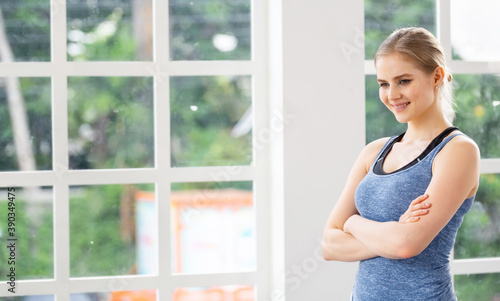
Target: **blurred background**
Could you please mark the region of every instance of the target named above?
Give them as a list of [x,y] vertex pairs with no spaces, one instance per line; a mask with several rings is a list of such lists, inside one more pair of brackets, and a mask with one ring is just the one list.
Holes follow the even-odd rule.
[[[68,157],[70,170],[155,168],[155,155],[154,100],[154,82],[152,77],[68,77]],[[70,185],[69,205],[70,237],[70,277],[128,275],[153,275],[157,273],[157,217],[155,184]],[[172,183],[170,204],[171,244],[171,272],[179,274],[242,272],[256,270],[255,219],[252,181],[214,182]],[[252,103],[259,100],[252,96],[252,76],[229,76],[174,76],[170,78],[170,155],[170,167],[234,166],[251,166],[253,160]],[[100,61],[153,61],[152,0],[67,0],[67,62]],[[52,134],[52,83],[50,77],[0,77],[0,172],[50,170],[54,169]],[[250,0],[213,0],[199,1],[169,0],[170,60],[175,61],[227,60],[240,61],[252,60]],[[17,187],[17,235],[27,240],[18,248],[20,280],[54,278],[54,200],[52,187]],[[483,159],[500,157],[500,77],[496,74],[455,74],[453,79],[457,116],[455,124],[478,143]],[[2,62],[51,62],[50,4],[48,0],[3,0],[0,5],[4,38],[0,38]],[[498,1],[476,1],[474,10],[468,1],[452,1],[451,16],[453,61],[500,61],[500,48],[496,33],[500,30]],[[454,251],[454,259],[500,257],[500,174],[482,174],[480,187],[473,208],[466,216],[458,235]],[[365,0],[365,59],[372,60],[378,46],[396,27],[422,26],[437,34],[436,0],[412,1]],[[379,101],[376,75],[366,73],[366,142],[403,132],[406,125],[399,124]],[[455,287],[460,300],[500,300],[500,274],[455,275]],[[213,287],[185,287],[172,291],[172,299],[185,301],[206,300],[254,300],[254,288],[245,284]],[[73,294],[71,300],[156,300],[155,290]],[[8,300],[54,300],[53,296],[29,296],[3,299]],[[0,281],[6,281],[7,265],[0,265]],[[4,197],[0,202],[0,216],[6,216],[7,208]],[[6,223],[1,223],[0,238],[7,234]],[[0,258],[8,256],[6,248],[0,248]],[[6,188],[0,191],[5,196]]]

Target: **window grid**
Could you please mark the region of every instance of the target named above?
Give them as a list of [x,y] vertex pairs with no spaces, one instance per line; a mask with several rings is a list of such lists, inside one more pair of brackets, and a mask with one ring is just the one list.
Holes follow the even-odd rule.
[[[268,164],[268,148],[253,151],[253,165],[238,167],[238,174],[228,172],[228,166],[172,168],[170,164],[170,117],[170,92],[169,82],[171,76],[232,75],[249,75],[253,76],[252,105],[254,112],[254,146],[256,141],[256,133],[268,127],[267,87],[266,76],[267,43],[266,2],[262,0],[251,0],[252,61],[169,61],[169,9],[167,0],[153,1],[153,25],[154,31],[153,62],[68,62],[66,54],[67,17],[66,12],[66,0],[51,0],[51,52],[52,58],[50,62],[1,63],[0,76],[33,77],[52,77],[52,109],[53,167],[52,171],[0,172],[0,186],[54,186],[54,279],[17,281],[16,295],[55,295],[57,300],[69,300],[72,293],[148,289],[157,289],[158,298],[170,301],[173,290],[178,287],[211,286],[231,284],[252,285],[263,295],[268,291],[270,275],[265,267],[269,265],[269,214],[266,164]],[[122,184],[126,183],[156,183],[156,192],[158,220],[158,245],[158,275],[152,276],[148,275],[75,278],[70,278],[69,219],[69,185]],[[153,77],[154,86],[155,168],[99,170],[68,170],[68,109],[67,102],[68,86],[67,79],[72,76],[138,76]],[[170,255],[170,218],[159,218],[170,215],[170,204],[171,182],[205,182],[214,181],[214,174],[227,173],[230,181],[253,181],[255,216],[257,268],[252,272],[194,275],[172,275]],[[0,296],[7,296],[7,283],[1,282],[0,287]]]
[[[451,4],[450,0],[437,0],[437,35],[444,50],[450,68],[453,74],[500,74],[500,62],[486,62],[460,61],[452,60],[451,54],[452,52],[451,39],[450,14]],[[492,258],[458,259],[452,261],[451,267],[453,275],[479,274],[490,273],[500,273],[500,257]],[[481,159],[480,166],[480,170],[481,174],[500,173],[500,158],[493,158],[491,159]],[[365,60],[365,75],[376,75],[376,72],[373,60]]]

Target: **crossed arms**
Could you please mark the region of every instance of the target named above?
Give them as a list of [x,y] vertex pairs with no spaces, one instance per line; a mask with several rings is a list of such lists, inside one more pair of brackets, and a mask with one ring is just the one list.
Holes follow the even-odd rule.
[[456,136],[439,153],[434,160],[433,171],[433,177],[425,194],[414,200],[398,222],[376,222],[359,216],[354,203],[354,194],[357,186],[367,173],[376,155],[387,140],[381,139],[368,144],[363,150],[354,165],[349,175],[347,182],[341,195],[331,212],[326,223],[323,234],[322,245],[323,256],[325,260],[349,261],[357,261],[380,256],[393,259],[410,258],[421,253],[450,220],[466,198],[472,196],[477,189],[479,181],[479,150],[473,141],[464,136]]

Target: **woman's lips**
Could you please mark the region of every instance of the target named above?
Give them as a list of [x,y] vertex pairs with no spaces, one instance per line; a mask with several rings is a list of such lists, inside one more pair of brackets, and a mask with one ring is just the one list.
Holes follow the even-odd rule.
[[400,112],[406,109],[410,103],[411,102],[406,102],[404,103],[392,105],[394,109],[396,112]]

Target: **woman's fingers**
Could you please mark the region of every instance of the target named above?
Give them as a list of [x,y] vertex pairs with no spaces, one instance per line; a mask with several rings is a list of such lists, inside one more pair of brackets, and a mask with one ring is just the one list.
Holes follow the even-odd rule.
[[421,209],[413,211],[410,214],[410,216],[420,216],[425,215],[430,211],[427,209]]
[[410,223],[418,221],[420,218],[421,217],[416,216],[418,217],[413,217],[406,220],[405,223]]
[[425,215],[429,213],[429,209],[432,205],[429,203],[424,202],[429,196],[425,194],[418,197],[412,201],[407,211],[400,217],[399,221],[403,223],[411,223],[420,220],[420,217]]
[[428,212],[431,205],[430,203],[425,203],[417,205],[413,207],[412,206],[410,213],[413,214],[427,213]]
[[418,221],[420,218],[421,217],[411,217],[407,219],[406,218],[405,223],[409,223]]
[[413,205],[414,205],[418,204],[422,202],[429,197],[428,194],[424,194],[422,195],[421,195],[415,199],[411,202],[410,206]]
[[[424,203],[424,201],[430,196],[426,194],[424,194],[413,200],[408,208],[405,213],[410,212],[420,212],[419,210],[427,209],[432,205],[429,203]],[[428,213],[426,212],[424,211],[424,213]]]

